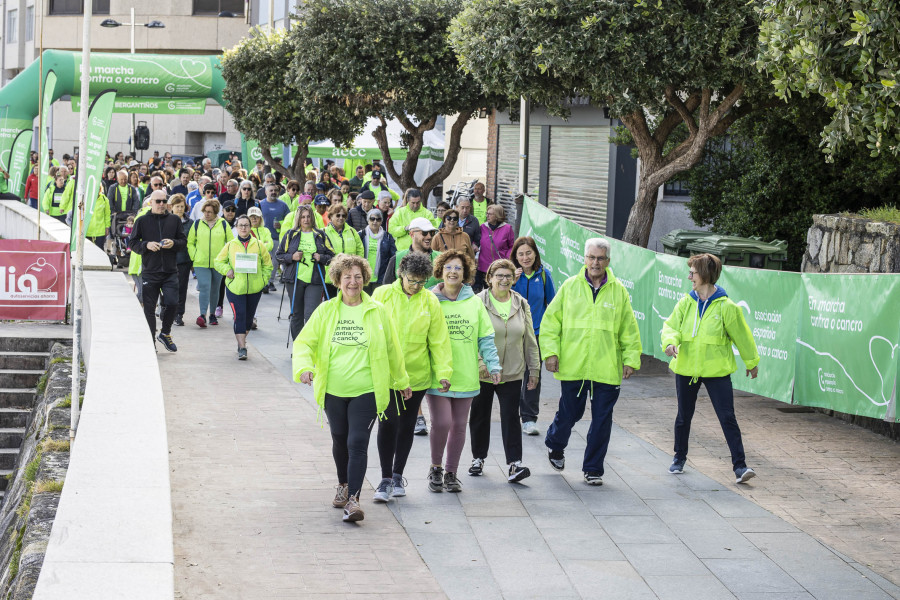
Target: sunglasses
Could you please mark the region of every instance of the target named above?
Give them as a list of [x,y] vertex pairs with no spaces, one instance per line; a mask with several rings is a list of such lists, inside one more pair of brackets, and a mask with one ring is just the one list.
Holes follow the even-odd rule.
[[375,217],[367,219],[371,222],[382,222],[382,218]]
[[162,185],[163,184],[156,183],[152,183],[151,186],[154,187],[161,187]]
[[225,207],[224,212],[236,212],[236,209],[234,208],[226,208]]
[[213,194],[216,193],[212,190],[207,190],[207,191],[203,193],[206,194]]
[[165,204],[167,200],[163,199],[158,199],[153,201],[156,204]]

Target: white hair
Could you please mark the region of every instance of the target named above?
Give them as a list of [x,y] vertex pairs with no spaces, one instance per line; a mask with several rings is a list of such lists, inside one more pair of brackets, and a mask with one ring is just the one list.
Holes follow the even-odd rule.
[[199,184],[195,181],[192,181],[188,183],[187,189],[190,191],[196,190],[199,188]]
[[611,247],[609,241],[603,238],[590,238],[585,242],[584,253],[586,257],[588,253],[590,247],[594,247],[602,250],[606,250],[607,256],[609,258]]

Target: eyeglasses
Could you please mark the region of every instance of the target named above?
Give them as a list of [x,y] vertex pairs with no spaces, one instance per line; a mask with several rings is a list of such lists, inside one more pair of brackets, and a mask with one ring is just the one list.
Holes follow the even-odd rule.
[[512,280],[514,276],[510,274],[503,275],[499,274],[495,274],[491,277],[500,280]]
[[416,229],[410,231],[410,233],[415,232],[417,232],[426,237],[433,237],[434,235],[434,231],[428,231],[426,232]]
[[382,222],[382,218],[374,217],[367,219],[371,222]]
[[444,217],[444,221],[452,221],[457,220],[457,217],[453,215],[449,215],[451,216],[446,216]]
[[238,225],[237,223],[237,228],[249,228],[252,226],[248,223],[239,223]]
[[609,260],[609,256],[598,256],[586,255],[585,257],[586,261],[591,262],[605,262]]
[[463,271],[463,267],[454,265],[446,265],[443,270],[446,272],[461,272]]
[[689,270],[688,274],[688,278],[691,278],[697,275],[697,271],[693,270]]
[[427,280],[417,280],[409,279],[407,276],[406,280],[407,284],[414,287],[423,287],[427,282]]
[[345,219],[347,216],[346,214],[342,213],[337,213],[332,216],[332,219],[336,219],[341,218]]

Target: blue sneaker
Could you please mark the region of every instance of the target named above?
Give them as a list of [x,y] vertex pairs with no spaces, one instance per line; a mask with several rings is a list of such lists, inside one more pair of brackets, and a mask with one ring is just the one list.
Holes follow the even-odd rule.
[[681,474],[684,472],[685,460],[681,459],[675,458],[667,471],[671,474]]
[[755,472],[751,468],[747,467],[743,467],[741,468],[735,469],[736,483],[744,483],[756,476]]

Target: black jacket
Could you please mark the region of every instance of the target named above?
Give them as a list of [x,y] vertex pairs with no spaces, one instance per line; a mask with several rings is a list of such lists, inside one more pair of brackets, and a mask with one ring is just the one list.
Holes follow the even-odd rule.
[[[142,274],[148,275],[177,273],[177,253],[186,247],[187,239],[180,218],[170,213],[160,215],[148,212],[136,220],[128,242],[130,250],[142,256]],[[160,242],[164,239],[171,239],[174,243],[173,247],[167,249],[161,248],[155,252],[147,250],[147,243],[152,242]]]
[[[299,249],[301,238],[300,229],[290,229],[281,239],[276,252],[276,259],[282,266],[282,273],[280,281],[284,283],[293,283],[297,276],[296,272],[297,264],[292,257]],[[314,228],[313,232],[316,245],[316,251],[320,256],[319,265],[328,265],[331,261],[335,254],[331,243],[323,230]],[[325,273],[318,268],[313,268],[311,283],[321,285],[325,283],[321,280]],[[313,261],[312,257],[303,256],[303,260]]]
[[243,197],[239,197],[234,200],[236,209],[236,217],[246,214],[249,208],[259,206],[258,201],[254,198],[252,198],[248,201],[242,198]]
[[466,220],[465,224],[461,226],[462,228],[469,236],[473,246],[478,247],[480,246],[481,230],[479,221],[474,215],[470,215]]
[[[176,261],[178,265],[186,263],[192,263],[192,261],[186,247],[178,251]],[[194,221],[188,218],[182,219],[182,226],[185,236],[187,236],[192,225]]]
[[116,182],[107,189],[107,197],[109,201],[111,214],[115,214],[119,212],[131,212],[136,213],[141,209],[142,203],[139,192],[134,186],[128,185],[128,194],[127,198],[122,198],[118,188],[118,184]]
[[367,227],[367,214],[359,204],[348,211],[348,222],[352,228],[362,235],[362,231]]

